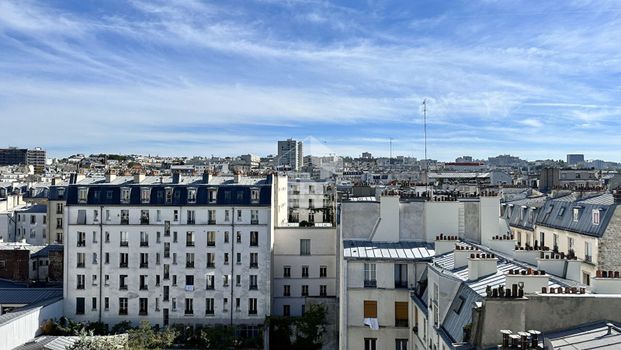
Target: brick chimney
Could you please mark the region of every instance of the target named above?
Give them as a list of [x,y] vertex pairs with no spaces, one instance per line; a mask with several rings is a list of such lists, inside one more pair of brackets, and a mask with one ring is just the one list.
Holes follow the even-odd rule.
[[534,270],[529,268],[527,269],[520,269],[510,270],[506,275],[506,285],[510,286],[514,284],[523,285],[523,289],[524,293],[531,293],[540,292],[543,287],[548,287],[549,281],[549,275],[542,271]]
[[142,180],[143,182],[145,178],[145,174],[141,172],[139,172],[134,174],[134,183],[138,183],[136,184],[142,183]]
[[210,171],[209,170],[205,170],[203,173],[202,177],[202,181],[204,184],[208,184],[210,183],[212,179],[212,175]]
[[462,244],[456,244],[454,252],[454,268],[456,269],[464,267],[468,265],[468,259],[471,254],[481,254],[481,251],[473,246]]
[[105,179],[106,183],[109,183],[115,180],[116,178],[116,170],[112,169],[109,169],[105,174]]
[[445,254],[454,251],[455,247],[459,240],[457,235],[450,235],[438,234],[435,239],[435,254],[436,256]]

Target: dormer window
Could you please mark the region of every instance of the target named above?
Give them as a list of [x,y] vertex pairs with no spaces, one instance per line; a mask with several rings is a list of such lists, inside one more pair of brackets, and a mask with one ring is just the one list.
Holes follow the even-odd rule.
[[130,199],[130,188],[124,187],[125,188],[121,188],[121,203],[125,203],[125,204],[129,203]]
[[165,203],[168,204],[172,204],[173,189],[169,187],[168,187],[166,188],[165,189]]
[[196,203],[197,195],[197,189],[195,188],[188,188],[188,199],[187,197],[188,203]]
[[573,208],[573,221],[575,222],[579,221],[580,213],[580,208]]
[[251,189],[251,200],[254,204],[255,203],[259,201],[259,189]]
[[599,225],[600,223],[600,210],[598,209],[593,209],[592,214],[592,221],[593,225]]
[[146,204],[148,204],[150,201],[150,188],[146,187],[145,188],[141,188],[141,203]]
[[61,187],[57,189],[58,198],[61,199],[63,199],[65,191],[65,188],[63,187]]
[[88,192],[88,188],[83,187],[78,189],[78,199],[79,203],[86,203],[87,201]]
[[565,208],[566,207],[562,207],[560,208],[559,209],[558,216],[562,216],[564,214]]
[[217,194],[217,189],[213,189],[213,188],[208,190],[209,201],[210,203],[214,203],[216,202]]

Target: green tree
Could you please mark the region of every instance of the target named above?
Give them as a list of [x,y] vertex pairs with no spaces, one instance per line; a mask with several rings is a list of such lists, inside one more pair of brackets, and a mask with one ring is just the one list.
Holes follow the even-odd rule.
[[70,346],[67,347],[67,350],[114,350],[125,349],[127,345],[126,339],[119,337],[95,337],[83,335],[79,339]]
[[128,335],[128,348],[141,350],[144,349],[160,349],[171,346],[177,334],[174,330],[167,328],[160,330],[155,330],[148,321],[141,321],[139,326],[137,328],[129,330]]
[[294,323],[296,331],[296,338],[294,344],[294,348],[303,350],[320,349],[322,345],[322,337],[325,332],[326,314],[326,309],[321,305],[314,305],[310,305],[310,306],[303,316],[296,319]]
[[234,327],[230,326],[222,325],[214,325],[216,326],[207,327],[203,328],[201,332],[201,339],[204,343],[207,349],[227,349],[233,347],[235,342],[235,332]]

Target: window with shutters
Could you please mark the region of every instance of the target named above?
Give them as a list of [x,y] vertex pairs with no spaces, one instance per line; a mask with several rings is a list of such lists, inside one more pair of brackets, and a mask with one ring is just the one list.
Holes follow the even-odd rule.
[[409,326],[408,317],[408,302],[395,302],[395,326],[398,327],[407,327]]
[[365,300],[364,303],[364,318],[377,318],[377,301],[373,300]]

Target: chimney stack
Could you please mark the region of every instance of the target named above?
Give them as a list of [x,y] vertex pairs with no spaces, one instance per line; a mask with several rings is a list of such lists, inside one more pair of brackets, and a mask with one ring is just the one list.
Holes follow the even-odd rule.
[[212,179],[212,175],[210,171],[209,170],[205,170],[203,173],[202,178],[204,184],[208,184],[210,183]]
[[498,259],[494,254],[482,253],[484,254],[475,253],[471,253],[468,259],[468,280],[474,281],[479,279],[482,277],[492,275],[497,273],[497,263]]
[[110,169],[106,172],[105,177],[106,183],[110,183],[116,179],[116,170],[112,169]]
[[141,172],[139,172],[134,174],[134,183],[138,183],[136,184],[142,183],[142,180],[143,182],[145,178],[145,174]]
[[621,204],[621,188],[618,188],[613,191],[614,204]]
[[175,184],[179,184],[181,181],[181,175],[179,171],[174,171],[172,174],[172,183]]
[[459,241],[459,237],[456,235],[446,235],[442,233],[436,236],[434,245],[435,255],[437,256],[442,255],[454,251],[456,245]]
[[234,182],[236,183],[240,183],[242,176],[241,172],[240,171],[236,171],[234,174]]

